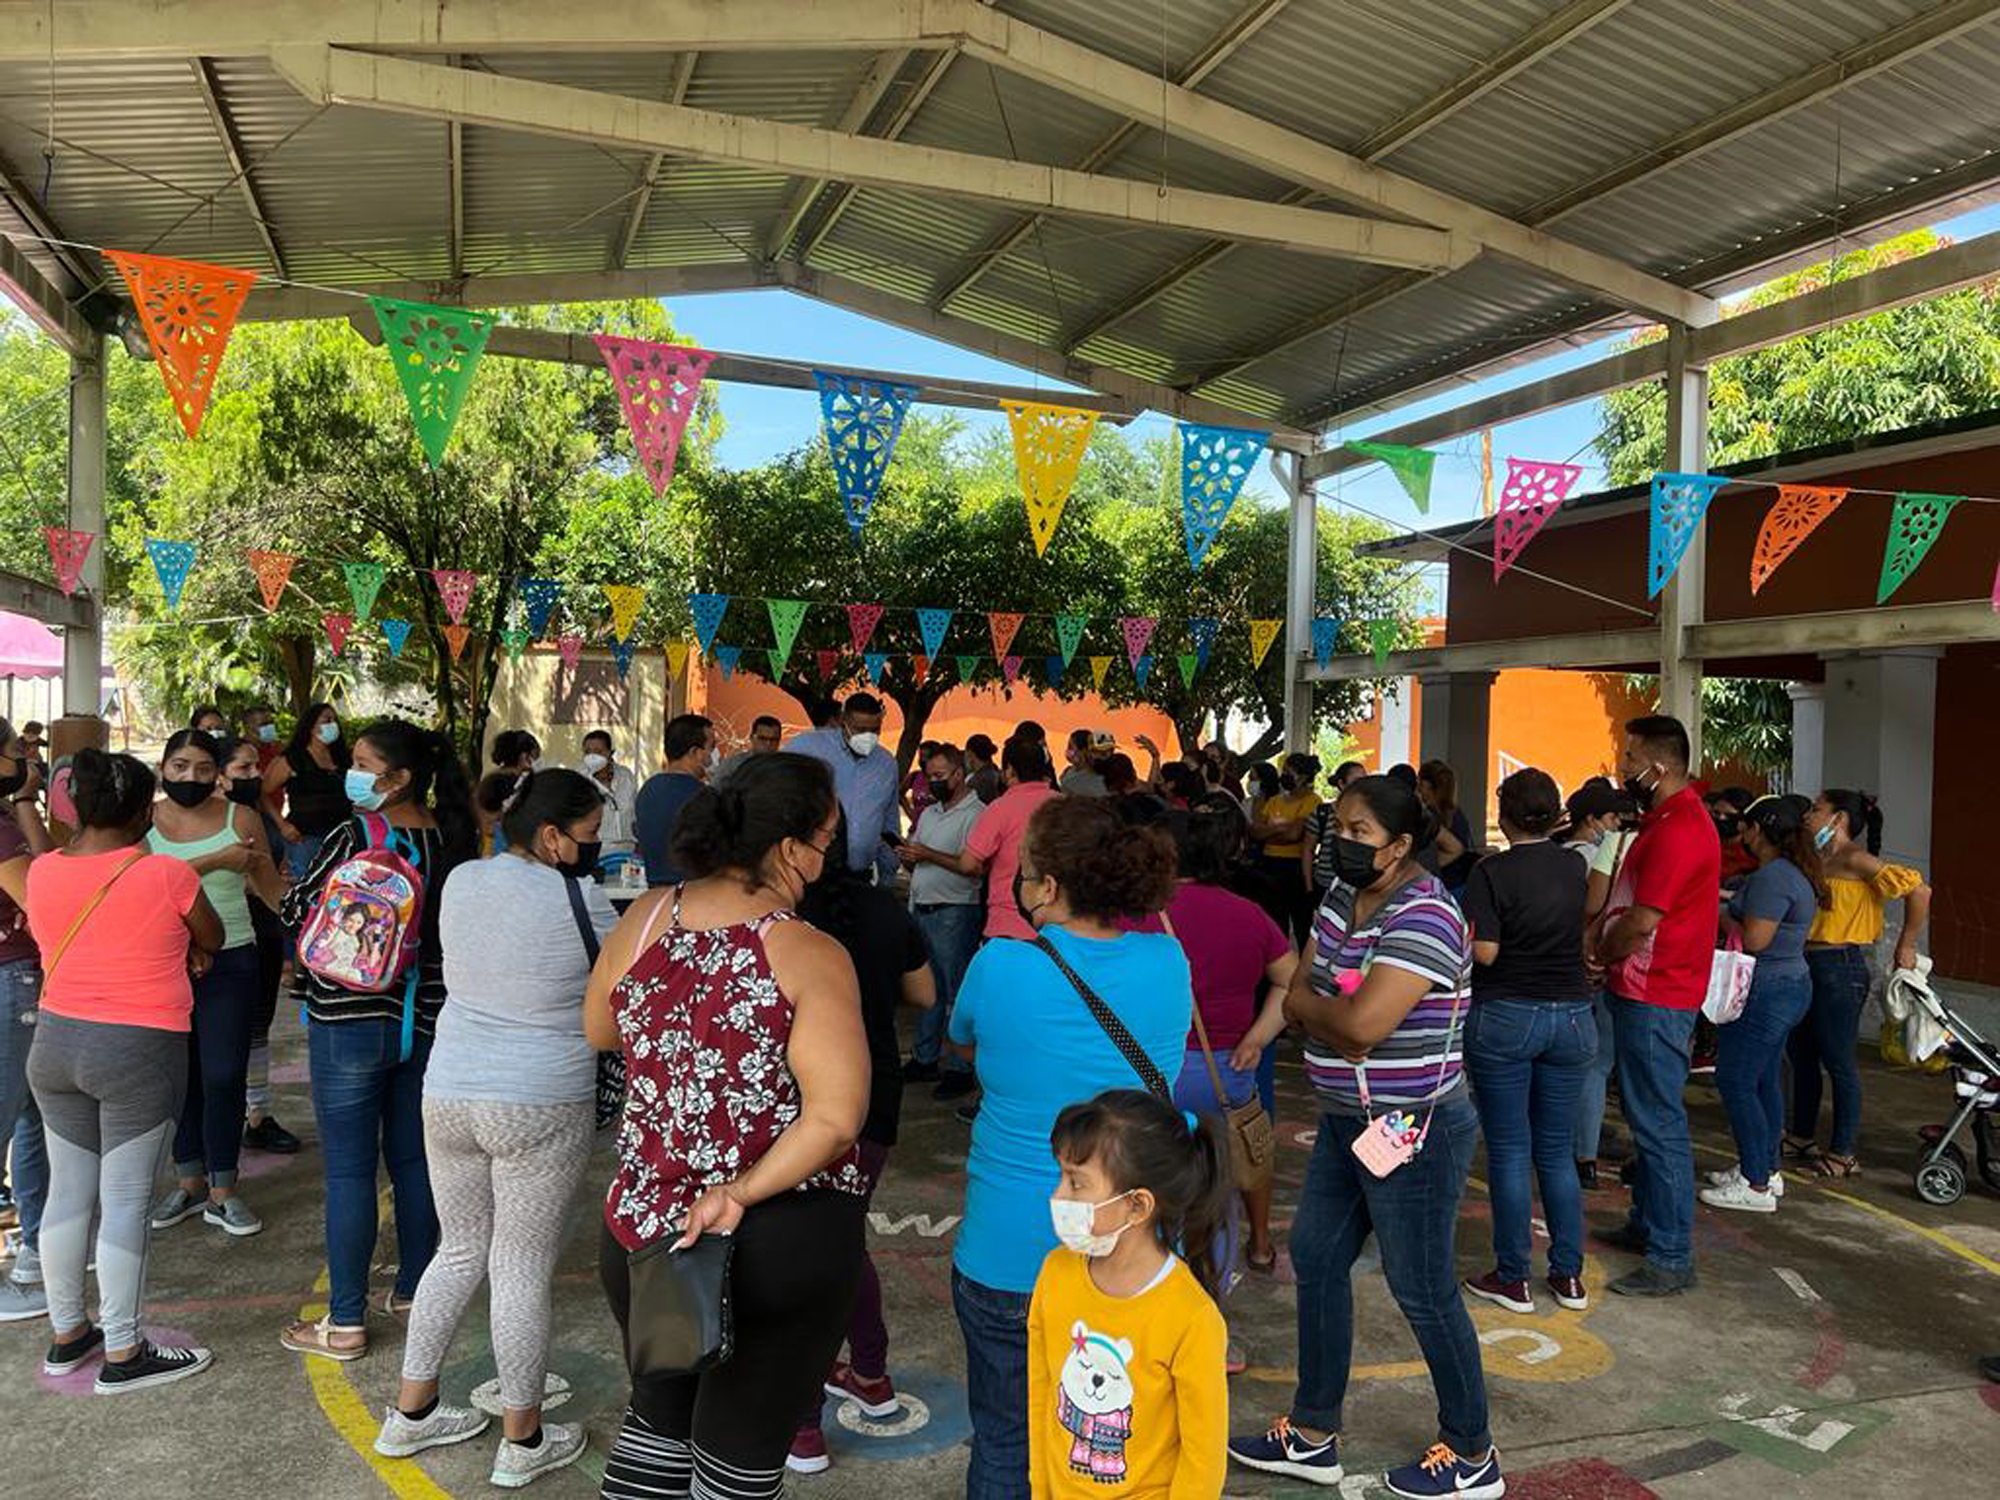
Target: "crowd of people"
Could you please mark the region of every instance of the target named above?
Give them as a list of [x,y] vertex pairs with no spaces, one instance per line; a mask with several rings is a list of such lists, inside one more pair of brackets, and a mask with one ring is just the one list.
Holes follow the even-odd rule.
[[[779,1495],[786,1470],[824,1470],[827,1397],[881,1418],[898,1408],[880,1281],[866,1249],[866,1211],[897,1145],[905,1089],[926,1085],[971,1128],[951,1277],[972,1427],[968,1500],[1102,1493],[1217,1496],[1228,1464],[1336,1485],[1354,1346],[1353,1270],[1370,1235],[1437,1394],[1437,1442],[1382,1479],[1395,1496],[1497,1498],[1506,1490],[1467,1296],[1532,1314],[1534,1196],[1549,1229],[1545,1291],[1562,1308],[1586,1308],[1584,1190],[1596,1188],[1610,1080],[1629,1134],[1630,1214],[1597,1237],[1639,1257],[1607,1290],[1663,1298],[1695,1289],[1694,1207],[1772,1213],[1790,1168],[1838,1178],[1859,1172],[1856,1032],[1889,902],[1905,907],[1893,962],[1913,966],[1930,895],[1917,872],[1881,859],[1882,811],[1862,792],[1748,796],[1694,782],[1686,730],[1664,716],[1625,725],[1618,771],[1570,793],[1532,767],[1500,783],[1495,851],[1447,765],[1324,768],[1309,754],[1249,765],[1217,742],[1175,757],[1079,729],[1056,754],[1041,726],[918,746],[907,774],[883,741],[883,704],[857,692],[791,737],[770,717],[728,758],[708,718],[676,716],[644,781],[594,729],[575,769],[548,766],[531,730],[500,733],[478,786],[442,735],[394,717],[351,732],[332,705],[310,705],[282,744],[272,715],[200,709],[152,764],[85,747],[51,777],[45,742],[0,722],[0,1119],[16,1225],[0,1321],[48,1320],[48,1373],[96,1367],[98,1392],[131,1391],[200,1374],[211,1351],[153,1345],[141,1331],[149,1237],[191,1220],[238,1237],[263,1227],[237,1187],[241,1151],[300,1149],[270,1112],[268,1035],[281,993],[302,1004],[324,1190],[327,1311],[277,1332],[286,1349],[341,1362],[369,1354],[372,1318],[405,1323],[399,1380],[375,1445],[392,1459],[479,1437],[492,1419],[444,1399],[439,1378],[463,1315],[485,1279],[501,1412],[492,1482],[518,1488],[580,1456],[581,1426],[545,1420],[554,1269],[598,1125],[617,1123],[598,1265],[633,1384],[601,1483],[606,1498]],[[1263,1430],[1228,1430],[1229,1291],[1274,1270],[1275,1055],[1295,1039],[1320,1119],[1286,1244],[1296,1281],[1297,1382],[1288,1410]],[[1712,1043],[1738,1164],[1697,1182],[1684,1097],[1718,952],[1749,955],[1749,989]],[[1454,1267],[1461,1197],[1482,1140],[1492,1196],[1492,1270],[1461,1282]],[[381,1168],[388,1169],[399,1259],[393,1284],[370,1299]],[[628,860],[644,870],[644,891],[604,881]],[[1820,1145],[1822,1073],[1831,1081],[1832,1131]],[[85,1276],[94,1251],[99,1317],[86,1317]]]

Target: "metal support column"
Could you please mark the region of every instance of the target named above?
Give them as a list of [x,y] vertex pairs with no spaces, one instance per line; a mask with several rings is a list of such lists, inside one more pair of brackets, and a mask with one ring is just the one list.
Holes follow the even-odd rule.
[[1273,451],[1270,458],[1271,470],[1290,500],[1290,516],[1284,644],[1285,660],[1285,747],[1288,753],[1309,751],[1313,740],[1313,684],[1303,675],[1312,653],[1311,631],[1316,602],[1318,551],[1316,497],[1312,485],[1302,479],[1302,458],[1296,454]]
[[[1701,765],[1701,702],[1702,660],[1685,655],[1686,628],[1703,623],[1705,611],[1705,560],[1706,518],[1697,527],[1679,567],[1660,595],[1660,710],[1681,720],[1689,733],[1694,769]],[[1682,324],[1669,325],[1668,354],[1665,470],[1701,474],[1707,470],[1707,368],[1689,363],[1692,331]]]
[[93,334],[90,352],[72,355],[67,467],[69,528],[96,534],[81,574],[80,593],[88,596],[89,626],[68,625],[64,633],[63,713],[67,717],[96,717],[101,707],[103,633],[106,428],[105,341],[102,334]]

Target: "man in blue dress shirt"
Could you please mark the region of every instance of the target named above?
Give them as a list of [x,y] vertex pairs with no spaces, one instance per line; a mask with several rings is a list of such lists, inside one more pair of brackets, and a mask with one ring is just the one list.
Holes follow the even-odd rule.
[[883,834],[900,835],[898,800],[900,774],[895,757],[880,745],[883,707],[875,696],[861,691],[848,697],[835,724],[799,735],[784,748],[820,760],[831,768],[838,799],[846,817],[849,837],[848,864],[853,871],[876,870],[878,883],[888,884],[894,881],[898,863]]

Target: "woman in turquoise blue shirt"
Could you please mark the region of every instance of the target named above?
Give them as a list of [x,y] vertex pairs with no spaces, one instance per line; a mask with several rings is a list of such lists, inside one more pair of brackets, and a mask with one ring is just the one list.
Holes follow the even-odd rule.
[[1034,810],[1023,843],[1015,897],[1038,942],[996,939],[983,946],[966,971],[949,1025],[951,1042],[972,1055],[984,1095],[973,1133],[966,1207],[954,1254],[953,1300],[966,1345],[968,1398],[974,1431],[967,1500],[1024,1500],[1028,1496],[1027,1321],[1035,1279],[1056,1242],[1048,1204],[1059,1179],[1048,1138],[1061,1109],[1106,1090],[1144,1086],[1079,991],[1041,944],[1045,942],[1105,1004],[1161,1075],[1178,1075],[1193,1007],[1190,967],[1177,941],[1166,935],[1123,931],[1119,921],[1161,911],[1174,893],[1177,868],[1174,846],[1161,830],[1127,828],[1106,798],[1056,797]]

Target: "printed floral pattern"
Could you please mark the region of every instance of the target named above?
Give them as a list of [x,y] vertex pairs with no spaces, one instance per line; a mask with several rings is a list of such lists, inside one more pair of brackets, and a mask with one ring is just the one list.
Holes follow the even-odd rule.
[[[635,963],[613,992],[612,1005],[627,1061],[627,1094],[618,1137],[619,1167],[608,1192],[607,1217],[613,1235],[630,1250],[676,1234],[693,1202],[711,1186],[732,1181],[752,1167],[800,1113],[799,1089],[785,1058],[793,1013],[768,964],[762,939],[765,923],[792,919],[781,911],[762,923],[701,931],[671,927]],[[830,1187],[861,1196],[867,1189],[853,1148],[801,1187]]]

